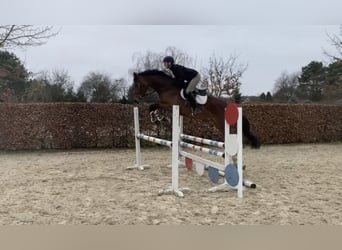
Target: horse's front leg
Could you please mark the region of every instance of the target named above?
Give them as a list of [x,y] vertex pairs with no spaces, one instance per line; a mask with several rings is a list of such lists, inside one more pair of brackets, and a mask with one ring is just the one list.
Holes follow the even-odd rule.
[[164,121],[166,120],[164,116],[160,113],[160,105],[156,103],[155,104],[151,104],[149,107],[149,113],[151,118],[151,122],[156,124],[162,121]]
[[151,104],[149,107],[149,111],[150,113],[155,111],[156,110],[160,108],[160,105],[157,103],[153,103],[155,104]]

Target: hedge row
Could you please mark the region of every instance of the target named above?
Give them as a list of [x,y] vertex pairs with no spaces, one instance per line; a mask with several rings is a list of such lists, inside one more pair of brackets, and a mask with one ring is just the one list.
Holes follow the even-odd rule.
[[[5,150],[32,149],[61,149],[84,148],[119,147],[134,147],[133,105],[113,104],[59,103],[47,104],[15,104],[1,103],[0,108],[0,149]],[[261,140],[264,144],[325,142],[342,141],[342,106],[320,105],[255,104],[257,105],[243,105],[243,111],[250,121],[252,130]],[[171,138],[171,122],[163,122],[163,126],[156,126],[151,123],[148,113],[148,106],[139,106],[141,131],[147,134],[167,139]],[[190,119],[185,119],[184,124],[185,133],[193,134],[197,136],[221,140],[222,136],[211,121],[197,121]],[[171,117],[170,113],[165,115]]]

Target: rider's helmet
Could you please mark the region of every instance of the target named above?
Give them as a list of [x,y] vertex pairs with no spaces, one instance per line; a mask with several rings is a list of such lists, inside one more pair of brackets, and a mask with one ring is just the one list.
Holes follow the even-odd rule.
[[166,56],[165,58],[164,56],[163,62],[171,62],[169,63],[174,64],[174,58],[171,56]]

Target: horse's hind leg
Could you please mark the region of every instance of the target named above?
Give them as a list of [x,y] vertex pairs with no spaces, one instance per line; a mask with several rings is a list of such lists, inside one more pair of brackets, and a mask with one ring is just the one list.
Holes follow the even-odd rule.
[[219,114],[214,114],[213,118],[214,118],[215,123],[215,127],[221,132],[222,136],[222,140],[224,140],[225,129],[224,120],[224,116],[218,115]]
[[250,124],[248,119],[244,116],[243,115],[242,123],[242,127],[244,136],[247,137],[247,138],[251,144],[251,147],[255,149],[256,149],[260,148],[261,144],[261,143],[257,136],[254,135],[250,130]]

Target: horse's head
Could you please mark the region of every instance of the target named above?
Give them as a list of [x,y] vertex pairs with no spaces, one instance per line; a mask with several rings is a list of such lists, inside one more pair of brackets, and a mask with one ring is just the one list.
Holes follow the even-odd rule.
[[146,80],[144,80],[144,78],[138,74],[134,72],[134,84],[133,82],[134,90],[134,94],[133,98],[135,103],[139,103],[140,100],[145,96],[147,91],[149,87],[149,86]]
[[[140,100],[140,99],[147,95],[149,95],[155,92],[159,94],[164,91],[168,91],[164,88],[172,88],[172,84],[173,78],[167,75],[162,71],[156,70],[146,70],[146,71],[138,73],[134,73],[134,84],[133,82],[134,90],[134,100],[137,104]],[[148,92],[149,88],[150,89],[152,90]]]

